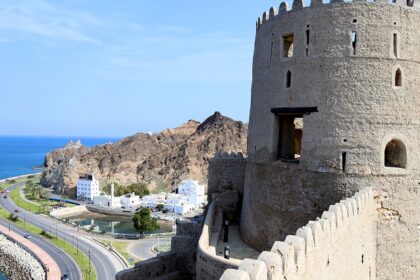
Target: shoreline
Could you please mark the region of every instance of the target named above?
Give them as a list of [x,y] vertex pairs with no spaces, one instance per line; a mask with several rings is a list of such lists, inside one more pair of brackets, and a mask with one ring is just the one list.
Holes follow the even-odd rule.
[[14,180],[24,178],[29,176],[34,175],[42,174],[42,172],[35,172],[33,173],[32,173],[21,175],[10,177],[2,179],[0,179],[0,183],[4,183],[8,180]]

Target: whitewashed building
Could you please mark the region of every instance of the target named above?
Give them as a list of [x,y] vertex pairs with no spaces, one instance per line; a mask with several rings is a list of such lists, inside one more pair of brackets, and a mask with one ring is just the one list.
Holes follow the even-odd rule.
[[170,212],[173,212],[179,215],[184,215],[184,214],[193,210],[196,208],[195,205],[192,204],[187,201],[187,196],[186,196],[179,194],[168,194],[167,198],[164,205],[164,208]]
[[85,176],[81,176],[78,181],[77,186],[77,198],[80,200],[87,200],[92,201],[94,197],[99,195],[100,194],[99,187],[100,185],[98,180],[96,180],[93,174],[86,174]]
[[207,195],[205,195],[205,188],[204,186],[199,184],[198,181],[190,180],[185,180],[181,182],[181,183],[178,187],[178,194],[184,196],[184,201],[189,204],[193,204],[195,208],[199,208],[203,206],[207,203]]
[[111,195],[99,195],[94,197],[93,200],[93,204],[96,205],[104,207],[114,208],[118,208],[122,207],[121,202],[121,197],[115,197],[114,194],[114,185],[112,182],[110,193],[111,191]]
[[140,205],[140,197],[134,193],[130,193],[130,194],[123,195],[120,200],[122,207],[129,208],[138,208],[136,207]]

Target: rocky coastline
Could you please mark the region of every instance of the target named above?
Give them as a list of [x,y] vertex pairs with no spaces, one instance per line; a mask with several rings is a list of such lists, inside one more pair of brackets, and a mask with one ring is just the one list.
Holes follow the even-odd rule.
[[201,123],[194,120],[190,120],[178,127],[164,130],[158,133],[139,133],[125,138],[113,144],[108,143],[90,148],[82,145],[79,141],[73,142],[62,148],[52,151],[46,156],[41,181],[45,187],[53,187],[56,193],[75,196],[75,189],[79,176],[87,172],[94,173],[96,178],[104,185],[112,181],[122,185],[126,185],[134,183],[145,183],[150,191],[170,191],[183,179],[193,179],[207,184],[207,173],[209,160],[214,157],[217,151],[232,151],[246,153],[248,127],[245,123],[231,119],[217,112]]

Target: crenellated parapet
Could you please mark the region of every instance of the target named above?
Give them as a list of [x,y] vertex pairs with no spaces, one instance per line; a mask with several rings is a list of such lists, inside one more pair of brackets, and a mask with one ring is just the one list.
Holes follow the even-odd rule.
[[303,280],[316,279],[320,280],[329,279],[339,279],[334,277],[340,274],[340,279],[375,279],[376,239],[376,205],[372,190],[368,188],[357,193],[352,197],[330,206],[328,211],[324,212],[321,217],[298,229],[295,235],[288,235],[284,241],[276,241],[270,251],[262,252],[257,260],[245,259],[239,266],[238,270],[230,269],[225,271],[221,279],[225,280],[240,279],[296,279]]
[[256,25],[257,31],[261,25],[276,18],[286,14],[290,12],[294,12],[299,11],[303,9],[323,6],[324,5],[333,5],[338,3],[353,4],[367,3],[373,5],[379,5],[383,4],[396,5],[407,8],[419,10],[420,8],[420,0],[394,0],[390,1],[382,0],[375,1],[361,0],[346,1],[342,0],[332,0],[328,3],[325,3],[321,0],[312,0],[309,6],[305,6],[303,0],[294,0],[291,8],[290,9],[285,1],[281,3],[278,9],[274,7],[271,7],[268,12],[264,12],[261,17],[257,18]]
[[245,158],[242,152],[224,152],[220,151],[216,153],[214,159],[243,159]]

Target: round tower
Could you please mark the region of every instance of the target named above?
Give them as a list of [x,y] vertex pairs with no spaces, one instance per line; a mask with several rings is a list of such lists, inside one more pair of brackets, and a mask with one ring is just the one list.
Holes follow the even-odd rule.
[[377,192],[379,207],[378,212],[377,263],[384,266],[378,270],[378,279],[390,279],[402,275],[412,275],[420,279],[419,231],[420,216],[420,27],[419,0],[390,3],[384,1],[368,2],[356,1],[352,3],[337,1],[326,4],[319,0],[313,0],[309,7],[303,7],[302,0],[296,0],[289,11],[283,2],[278,9],[272,8],[257,21],[257,26],[253,66],[252,96],[249,125],[248,154],[240,228],[242,240],[259,251],[270,248],[274,241],[284,239],[287,234],[292,234],[301,226],[321,215],[329,206],[367,186],[373,187]]

